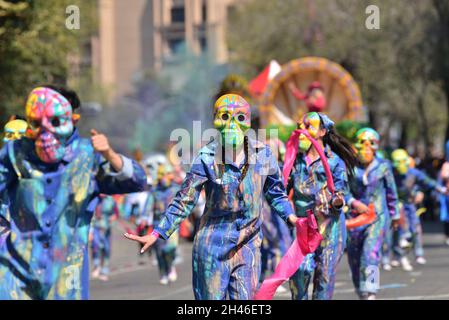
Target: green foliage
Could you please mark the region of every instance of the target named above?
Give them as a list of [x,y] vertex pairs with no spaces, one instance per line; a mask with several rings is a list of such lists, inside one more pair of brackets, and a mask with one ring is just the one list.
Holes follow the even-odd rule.
[[[257,1],[253,0],[239,6],[230,17],[228,36],[229,47],[232,51],[233,63],[241,67],[249,76],[256,75],[272,58],[283,64],[293,59],[306,56],[322,56],[340,64],[351,73],[361,88],[363,101],[368,108],[370,125],[377,129],[387,127],[384,131],[388,137],[389,129],[395,124],[407,130],[405,134],[408,142],[420,141],[426,137],[442,136],[448,121],[444,98],[444,91],[449,98],[449,40],[447,36],[449,29],[449,5],[444,1],[397,0],[399,1],[379,0],[374,2],[366,0],[273,0]],[[365,25],[367,5],[376,4],[380,11],[380,29],[368,30]],[[447,89],[442,85],[447,82]]]
[[[23,114],[23,106],[27,93],[36,85],[52,82],[66,84],[68,79],[73,57],[82,56],[82,49],[89,37],[95,30],[95,23],[96,6],[95,1],[75,0],[0,0],[0,111],[0,122],[4,121],[12,113]],[[70,30],[66,28],[66,20],[68,16],[65,9],[69,5],[77,5],[80,9],[80,30]]]

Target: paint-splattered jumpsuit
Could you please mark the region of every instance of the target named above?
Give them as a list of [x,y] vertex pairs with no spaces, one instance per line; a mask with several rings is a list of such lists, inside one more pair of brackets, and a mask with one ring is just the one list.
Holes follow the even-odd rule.
[[112,228],[111,219],[114,215],[118,218],[119,214],[118,207],[112,196],[107,196],[101,200],[95,211],[93,222],[93,238],[91,243],[93,264],[94,268],[101,268],[100,273],[104,275],[109,274],[109,262],[111,251],[111,234]]
[[89,139],[81,139],[76,129],[68,142],[68,150],[60,163],[52,165],[41,162],[36,155],[33,141],[24,138],[7,144],[0,152],[0,200],[6,191],[10,200],[11,232],[0,238],[0,299],[88,299],[88,239],[89,227],[94,210],[98,203],[99,193],[112,194],[141,191],[146,185],[146,177],[142,168],[130,159],[123,157],[123,170],[115,173],[99,154],[95,153]]
[[[323,165],[320,158],[308,165],[304,153],[298,153],[295,162],[289,181],[289,189],[293,188],[293,199],[297,217],[307,217],[307,210],[312,210],[316,218],[323,240],[315,252],[307,255],[297,271],[290,279],[290,287],[293,300],[303,300],[308,299],[308,287],[313,274],[313,299],[322,300],[332,299],[335,282],[336,270],[345,248],[346,238],[345,217],[341,209],[330,208],[332,197],[327,188],[327,181]],[[345,164],[339,156],[326,147],[325,152],[333,177],[336,192],[344,197],[348,190],[348,181]]]
[[[412,238],[415,256],[420,257],[424,255],[422,235],[422,228],[419,217],[416,214],[416,208],[414,201],[417,192],[421,190],[431,191],[438,188],[442,188],[437,181],[430,178],[423,172],[415,168],[409,168],[406,174],[400,174],[394,169],[394,176],[398,191],[399,200],[403,208],[409,231],[412,235]],[[399,246],[399,243],[394,243],[393,246]],[[399,236],[393,238],[399,240]]]
[[262,263],[261,268],[261,275],[260,282],[263,282],[264,279],[272,274],[283,256],[287,251],[292,242],[290,231],[286,223],[276,214],[273,214],[268,204],[264,201],[262,214],[263,218],[262,230],[263,234],[263,239],[261,247],[261,259]]
[[[370,293],[377,293],[378,287],[379,266],[382,253],[382,246],[387,228],[391,227],[391,219],[399,219],[398,197],[392,169],[388,161],[377,158],[375,158],[367,168],[356,167],[354,176],[350,183],[350,187],[351,195],[347,198],[349,207],[353,200],[357,199],[367,205],[373,202],[376,213],[376,220],[370,224],[355,228],[349,231],[348,244],[348,259],[352,274],[352,280],[356,290],[359,295]],[[351,211],[347,214],[351,215]]]
[[[168,240],[166,240],[159,238],[154,247],[157,257],[159,270],[161,276],[168,276],[173,266],[176,255],[176,251],[179,240],[179,234],[177,231],[172,234]],[[158,225],[170,203],[172,202],[180,186],[174,183],[169,186],[165,186],[158,184],[151,195],[153,199],[154,225]]]
[[199,230],[195,237],[192,256],[194,294],[196,299],[223,300],[229,295],[229,299],[251,299],[259,285],[260,267],[260,247],[262,239],[261,225],[262,221],[261,213],[263,194],[273,210],[285,220],[294,212],[288,200],[281,178],[279,166],[268,146],[249,139],[249,167],[244,179],[240,182],[243,165],[225,164],[222,177],[216,161],[221,153],[217,151],[218,141],[214,140],[201,149],[173,202],[169,206],[164,217],[155,229],[165,240],[177,229],[182,220],[188,216],[197,202],[201,190],[205,187],[206,197],[205,210],[201,218]]

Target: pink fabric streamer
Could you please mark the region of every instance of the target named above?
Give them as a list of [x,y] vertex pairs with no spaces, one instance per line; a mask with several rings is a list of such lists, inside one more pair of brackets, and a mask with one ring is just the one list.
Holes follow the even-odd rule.
[[258,291],[253,298],[255,300],[271,300],[279,286],[290,278],[297,271],[305,256],[310,253],[314,252],[319,245],[322,239],[322,237],[319,232],[316,220],[311,209],[307,213],[307,218],[298,218],[296,225],[296,239],[281,260],[272,276],[264,281]]
[[314,147],[318,153],[320,157],[325,171],[327,182],[327,186],[329,190],[333,195],[335,189],[332,176],[328,162],[323,150],[316,140],[312,138],[307,130],[295,129],[289,139],[286,146],[285,160],[283,169],[284,183],[285,187],[287,185],[289,176],[298,152],[299,147],[298,142],[300,134],[304,134],[311,142]]
[[[323,238],[320,234],[318,228],[317,223],[312,211],[308,209],[307,214],[307,218],[298,218],[296,225],[296,239],[281,260],[272,276],[264,281],[253,299],[256,300],[271,300],[279,286],[290,278],[298,269],[303,260],[306,255],[315,251]],[[330,192],[334,194],[335,189],[332,176],[328,162],[323,150],[316,140],[312,138],[306,130],[298,130],[294,130],[287,143],[286,149],[285,160],[283,171],[284,179],[284,184],[287,185],[288,179],[296,157],[299,147],[298,142],[300,134],[304,134],[311,142],[319,154],[321,160],[325,171],[327,182],[327,186]]]

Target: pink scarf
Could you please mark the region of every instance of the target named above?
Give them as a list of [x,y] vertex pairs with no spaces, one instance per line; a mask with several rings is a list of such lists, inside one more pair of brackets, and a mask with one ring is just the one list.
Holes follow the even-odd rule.
[[[319,232],[316,220],[311,210],[307,210],[307,218],[298,218],[296,225],[296,239],[281,260],[272,276],[264,281],[253,299],[256,300],[271,300],[279,286],[290,278],[298,269],[303,260],[306,255],[315,251],[323,238]],[[314,140],[306,130],[295,130],[292,134],[287,143],[283,173],[284,175],[284,184],[286,185],[298,151],[298,138],[301,133],[305,135],[311,142],[319,154],[326,174],[328,190],[333,194],[335,190],[332,176],[328,162],[324,152],[316,140]]]
[[332,195],[335,191],[332,175],[328,162],[323,150],[315,139],[312,138],[307,130],[295,129],[289,139],[286,146],[285,160],[283,170],[284,181],[284,185],[287,186],[288,179],[296,158],[298,151],[299,147],[298,142],[300,134],[304,134],[311,142],[314,148],[315,148],[319,155],[325,171],[327,182],[327,186]]

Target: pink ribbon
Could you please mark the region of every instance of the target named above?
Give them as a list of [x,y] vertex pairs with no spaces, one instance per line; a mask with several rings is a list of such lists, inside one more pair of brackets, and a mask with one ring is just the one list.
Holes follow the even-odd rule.
[[322,239],[318,229],[317,223],[312,211],[308,209],[307,214],[307,218],[299,218],[296,223],[296,239],[281,260],[272,276],[264,281],[258,291],[253,298],[255,300],[271,300],[279,286],[290,278],[298,269],[303,260],[306,255],[315,251],[319,245]]
[[311,142],[314,148],[315,148],[319,155],[325,171],[327,183],[327,186],[332,195],[335,191],[335,187],[333,181],[332,174],[326,157],[323,150],[319,144],[316,140],[312,138],[307,130],[296,129],[292,133],[287,143],[286,147],[285,160],[283,169],[284,183],[285,187],[287,185],[289,176],[295,161],[298,151],[299,147],[298,142],[300,134],[304,134]]

